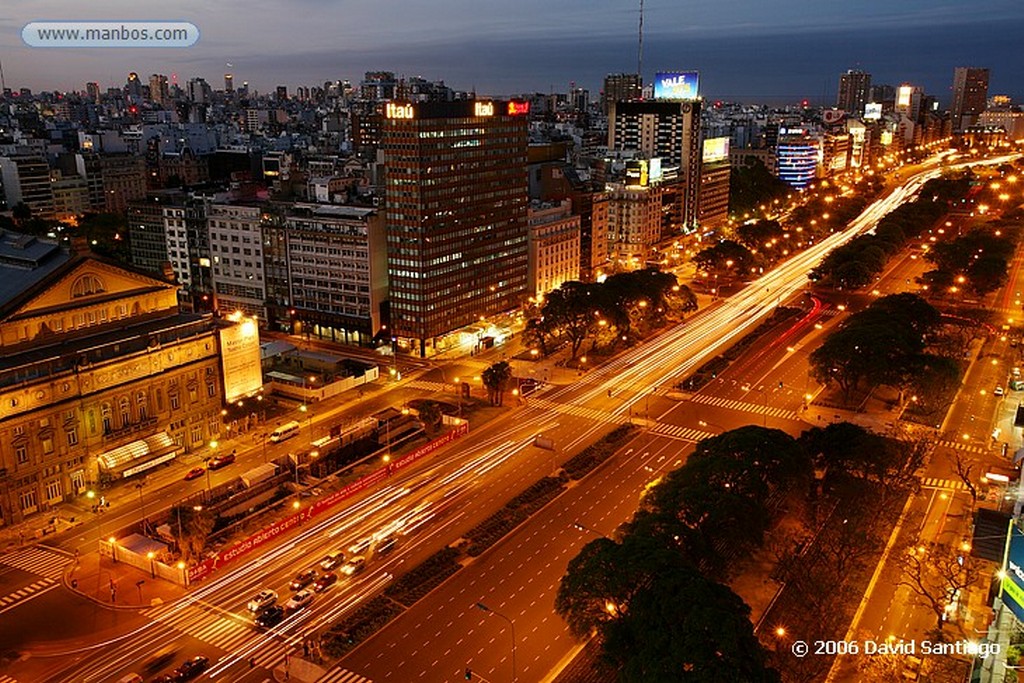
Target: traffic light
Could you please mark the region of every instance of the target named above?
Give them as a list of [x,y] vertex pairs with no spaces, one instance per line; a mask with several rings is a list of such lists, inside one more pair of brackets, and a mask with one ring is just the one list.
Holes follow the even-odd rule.
[[464,679],[468,681],[472,680],[472,676],[473,676],[471,669],[467,667],[464,672]]

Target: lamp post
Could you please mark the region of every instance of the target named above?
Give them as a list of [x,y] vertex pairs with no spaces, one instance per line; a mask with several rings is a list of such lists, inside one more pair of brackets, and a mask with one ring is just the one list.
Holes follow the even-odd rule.
[[494,615],[506,621],[510,627],[512,642],[512,683],[516,683],[517,679],[516,670],[516,640],[514,622],[505,615],[490,608],[481,602],[476,602],[475,607],[486,613]]
[[142,515],[143,532],[145,533],[147,528],[147,517],[144,503],[143,490],[145,483],[143,482],[136,482],[135,487],[138,491],[140,500],[140,507]]
[[219,445],[218,441],[212,439],[209,444],[211,455],[204,457],[205,472],[208,486],[208,491],[212,490],[210,470],[209,464],[213,457],[212,453],[215,453]]
[[149,559],[151,572],[151,578],[156,579],[155,570],[155,553],[151,551],[147,553],[147,558]]

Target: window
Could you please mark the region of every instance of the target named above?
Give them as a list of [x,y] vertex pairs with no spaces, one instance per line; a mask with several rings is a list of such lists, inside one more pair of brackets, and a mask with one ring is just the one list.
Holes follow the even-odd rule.
[[207,382],[207,391],[208,397],[213,398],[216,394],[216,385],[212,382]]
[[30,514],[36,512],[37,508],[36,490],[29,490],[21,493],[20,498],[21,506],[23,514]]
[[120,426],[124,427],[130,424],[131,418],[130,407],[130,403],[127,397],[122,397],[119,402]]
[[47,436],[42,439],[42,446],[44,454],[51,454],[54,450],[54,446],[52,438],[53,437]]
[[178,393],[170,394],[170,406],[172,410],[178,410],[180,407],[180,399]]
[[58,501],[62,500],[63,496],[61,481],[58,479],[54,479],[46,484],[46,493],[47,501],[50,502]]
[[200,425],[193,425],[191,428],[191,438],[192,444],[196,444],[203,441],[202,426]]
[[72,298],[78,298],[104,292],[106,291],[104,284],[98,277],[92,274],[84,274],[74,281],[71,292]]
[[66,437],[68,446],[74,446],[78,444],[77,428],[73,427],[66,432]]
[[104,403],[101,407],[102,424],[104,433],[110,433],[112,430],[112,409],[109,403]]
[[28,463],[28,450],[26,444],[19,444],[14,446],[14,450],[16,458],[18,464],[24,464]]
[[140,421],[144,421],[148,416],[148,399],[145,393],[141,391],[137,393],[136,399],[138,415]]

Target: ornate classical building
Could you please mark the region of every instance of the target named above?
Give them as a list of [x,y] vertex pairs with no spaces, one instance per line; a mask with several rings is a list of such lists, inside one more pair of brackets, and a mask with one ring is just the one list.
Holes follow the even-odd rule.
[[99,258],[83,247],[75,254],[50,241],[9,232],[0,232],[0,524],[12,524],[107,482],[134,476],[218,437],[224,390],[218,332],[225,328],[208,315],[182,314],[178,307],[176,285]]

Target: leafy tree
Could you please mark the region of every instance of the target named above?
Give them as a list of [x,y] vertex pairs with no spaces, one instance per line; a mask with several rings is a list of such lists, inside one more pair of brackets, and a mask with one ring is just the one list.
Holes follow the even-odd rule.
[[573,281],[562,284],[560,288],[548,294],[543,310],[543,317],[551,317],[552,324],[558,326],[570,343],[571,357],[575,359],[582,343],[596,325],[597,317],[595,313],[595,299],[592,295],[595,285]]
[[213,530],[215,523],[215,517],[210,511],[201,507],[197,508],[189,505],[178,505],[171,510],[171,532],[181,550],[184,561],[191,562],[201,557],[209,535]]
[[439,404],[436,401],[424,400],[418,410],[418,415],[420,420],[423,424],[426,431],[430,433],[435,433],[440,426],[442,419],[442,412]]
[[760,249],[772,240],[781,239],[785,231],[777,221],[771,220],[760,220],[752,222],[745,223],[736,228],[736,234],[742,244],[751,249]]
[[502,405],[504,393],[506,391],[513,374],[510,364],[506,361],[501,361],[492,365],[485,369],[481,376],[484,384],[488,388],[489,399],[492,405]]
[[755,158],[752,163],[740,166],[734,166],[731,170],[730,179],[729,210],[730,214],[741,214],[756,211],[760,205],[770,203],[777,199],[785,198],[792,190],[787,184],[772,173],[760,160]]
[[536,317],[528,320],[523,333],[526,346],[532,348],[538,348],[545,357],[551,352],[553,344],[557,337],[558,329],[553,318],[549,316]]

